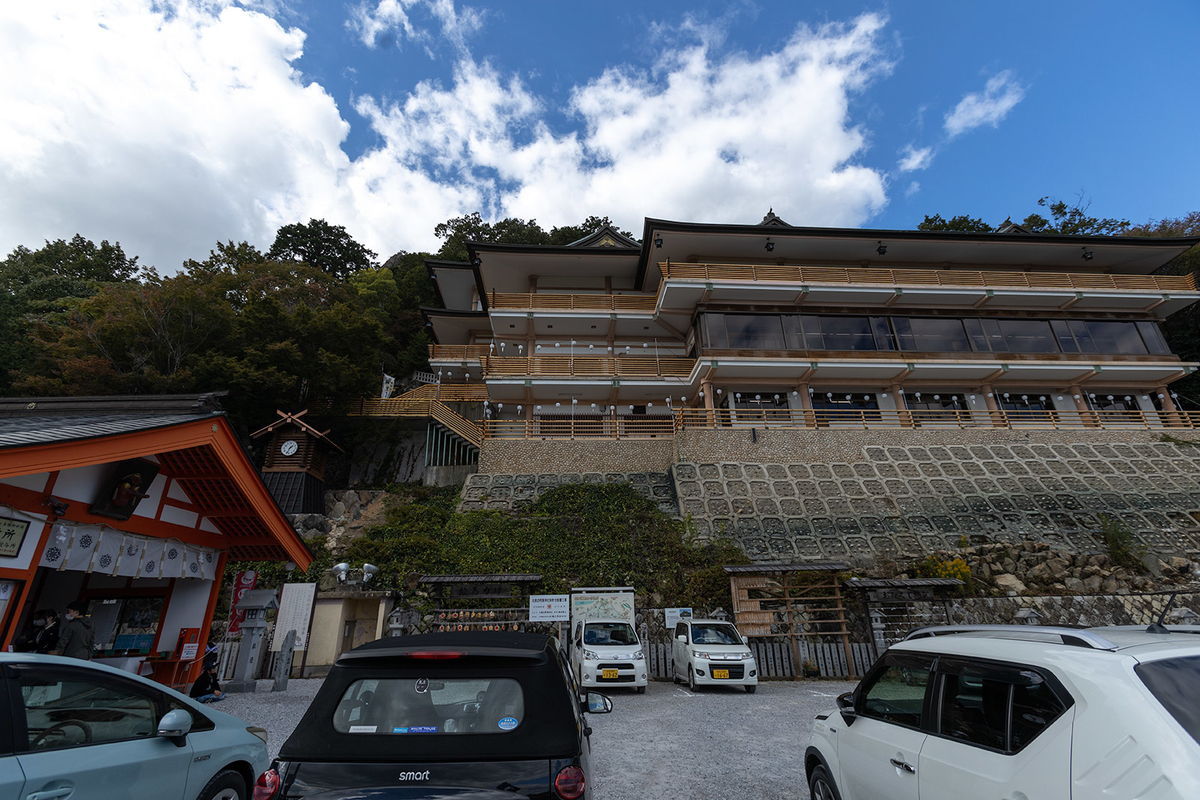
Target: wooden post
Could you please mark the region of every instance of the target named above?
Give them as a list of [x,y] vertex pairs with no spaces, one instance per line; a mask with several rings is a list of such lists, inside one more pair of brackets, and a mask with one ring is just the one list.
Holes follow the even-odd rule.
[[846,625],[845,618],[845,608],[841,598],[840,585],[837,579],[836,573],[831,575],[837,612],[841,621],[841,636],[850,679],[858,678],[857,671],[854,664],[849,641],[849,632]]

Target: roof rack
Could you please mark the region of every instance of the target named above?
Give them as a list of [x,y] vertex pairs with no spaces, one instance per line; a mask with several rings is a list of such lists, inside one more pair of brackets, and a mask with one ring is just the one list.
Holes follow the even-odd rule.
[[1118,645],[1100,635],[1090,631],[1063,627],[1020,625],[947,625],[916,628],[906,635],[905,641],[943,635],[981,633],[996,634],[997,638],[1020,639],[1028,640],[1029,634],[1040,634],[1060,637],[1062,644],[1093,649],[1114,651],[1118,649]]

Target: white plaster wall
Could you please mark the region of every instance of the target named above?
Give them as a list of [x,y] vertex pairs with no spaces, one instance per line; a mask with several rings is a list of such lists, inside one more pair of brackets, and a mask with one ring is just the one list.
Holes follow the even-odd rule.
[[[174,649],[180,630],[186,627],[203,627],[206,612],[211,593],[214,589],[213,581],[190,579],[180,579],[175,582],[166,615],[160,626],[159,650]],[[207,633],[202,631],[202,637]]]
[[85,503],[89,506],[96,500],[97,487],[107,478],[111,466],[104,464],[90,465],[61,471],[55,485],[53,494],[60,498]]
[[160,473],[155,478],[146,492],[148,496],[141,501],[134,512],[134,516],[138,516],[152,519],[155,517],[162,499],[167,480],[165,476]]
[[11,476],[0,480],[0,483],[2,483],[37,492],[45,491],[44,490],[49,477],[49,473],[40,473],[31,475]]
[[199,517],[197,513],[189,510],[177,508],[172,506],[163,506],[160,518],[161,521],[191,528],[196,527]]

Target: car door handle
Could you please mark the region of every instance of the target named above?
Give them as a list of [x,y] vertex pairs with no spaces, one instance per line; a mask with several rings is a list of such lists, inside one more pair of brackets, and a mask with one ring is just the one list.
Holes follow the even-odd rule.
[[27,796],[27,800],[56,800],[70,796],[73,792],[73,787],[65,787],[57,789],[32,793]]
[[911,774],[915,773],[915,767],[905,762],[894,758],[890,759],[890,763],[897,768],[905,771]]

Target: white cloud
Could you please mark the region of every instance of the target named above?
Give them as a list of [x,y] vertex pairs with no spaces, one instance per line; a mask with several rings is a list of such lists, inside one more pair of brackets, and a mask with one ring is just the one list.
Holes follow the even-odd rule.
[[910,198],[919,192],[921,187],[920,183],[916,181],[912,181],[905,190],[904,194],[905,198]]
[[481,28],[483,23],[483,12],[467,7],[458,10],[453,0],[378,0],[373,3],[364,2],[353,8],[346,25],[366,45],[373,48],[386,40],[408,39],[424,44],[431,56],[431,35],[412,20],[414,11],[427,13],[440,23],[442,36],[448,40],[461,55],[467,52],[467,37]]
[[932,162],[934,152],[932,147],[928,147],[919,149],[914,148],[912,144],[908,144],[902,151],[902,157],[898,163],[898,169],[902,172],[906,172],[923,170],[930,166]]
[[1011,71],[1006,70],[988,80],[983,93],[968,93],[945,118],[944,129],[951,138],[986,124],[996,127],[1024,97],[1025,88],[1014,80]]
[[[431,0],[427,8],[459,53],[448,86],[423,81],[395,103],[360,95],[354,105],[381,143],[352,161],[341,148],[350,124],[323,86],[305,82],[293,65],[305,44],[305,33],[227,0],[175,0],[166,15],[153,0],[45,1],[5,5],[0,13],[0,74],[23,78],[0,83],[0,252],[71,234],[120,240],[128,252],[169,271],[187,257],[203,257],[217,240],[246,239],[265,248],[280,224],[324,216],[385,257],[398,250],[437,249],[432,227],[450,217],[480,209],[487,216],[535,217],[546,227],[577,222],[589,214],[605,214],[636,231],[645,215],[714,222],[755,222],[770,204],[795,224],[858,226],[887,203],[885,175],[857,163],[868,147],[868,133],[850,117],[850,98],[891,67],[877,43],[886,20],[869,13],[849,23],[799,29],[773,53],[722,55],[706,40],[678,46],[647,72],[619,66],[572,90],[568,108],[576,129],[557,133],[546,124],[547,104],[516,76],[505,75],[465,53],[465,38],[480,21],[448,0]],[[389,5],[393,29],[404,31],[415,0]]]

